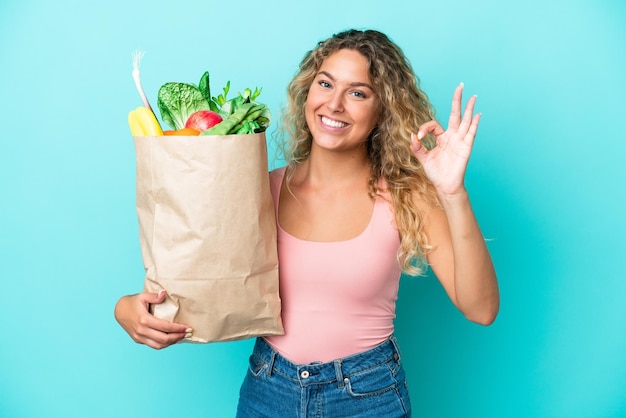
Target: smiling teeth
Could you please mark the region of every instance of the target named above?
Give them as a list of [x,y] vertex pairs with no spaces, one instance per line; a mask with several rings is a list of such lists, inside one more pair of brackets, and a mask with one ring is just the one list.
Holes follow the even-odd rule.
[[343,122],[337,121],[324,117],[321,118],[323,124],[327,126],[337,128],[341,128],[347,126],[348,124]]

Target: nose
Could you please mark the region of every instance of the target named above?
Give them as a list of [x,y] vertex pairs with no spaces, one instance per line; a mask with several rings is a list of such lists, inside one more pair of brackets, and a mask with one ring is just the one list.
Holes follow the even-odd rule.
[[342,112],[343,110],[343,95],[341,91],[337,90],[337,91],[333,92],[332,96],[330,97],[327,105],[328,109],[332,112]]

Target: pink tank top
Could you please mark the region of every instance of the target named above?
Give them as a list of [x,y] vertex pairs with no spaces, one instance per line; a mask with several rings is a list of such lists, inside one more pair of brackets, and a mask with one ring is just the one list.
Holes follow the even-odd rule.
[[[376,200],[369,225],[360,235],[350,240],[335,242],[315,242],[298,239],[282,229],[278,223],[278,243],[280,286],[283,325],[286,335],[266,337],[267,342],[282,355],[294,363],[326,362],[367,350],[381,343],[393,333],[394,328],[395,310],[401,272],[396,257],[400,242],[393,215],[389,203],[379,196]],[[278,220],[278,206],[280,191],[285,171],[285,167],[270,172],[271,187]]]

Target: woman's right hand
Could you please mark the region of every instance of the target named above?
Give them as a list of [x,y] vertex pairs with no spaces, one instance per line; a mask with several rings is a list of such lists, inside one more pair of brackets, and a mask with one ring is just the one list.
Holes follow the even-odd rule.
[[149,312],[149,305],[162,303],[165,299],[165,292],[161,291],[159,294],[145,292],[120,298],[115,307],[114,314],[117,321],[136,343],[144,344],[155,349],[161,349],[179,342],[185,338],[191,336],[192,329],[186,325],[169,322],[169,321],[157,318]]

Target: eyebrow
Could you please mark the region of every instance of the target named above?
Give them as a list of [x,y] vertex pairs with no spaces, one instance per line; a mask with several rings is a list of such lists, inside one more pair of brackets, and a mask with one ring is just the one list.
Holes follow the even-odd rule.
[[[373,91],[374,91],[373,87],[370,84],[362,82],[353,82],[348,84],[353,87],[366,87]],[[336,81],[336,80],[331,74],[327,72],[322,70],[323,71],[319,71],[317,75],[324,75],[332,80],[332,81]]]

